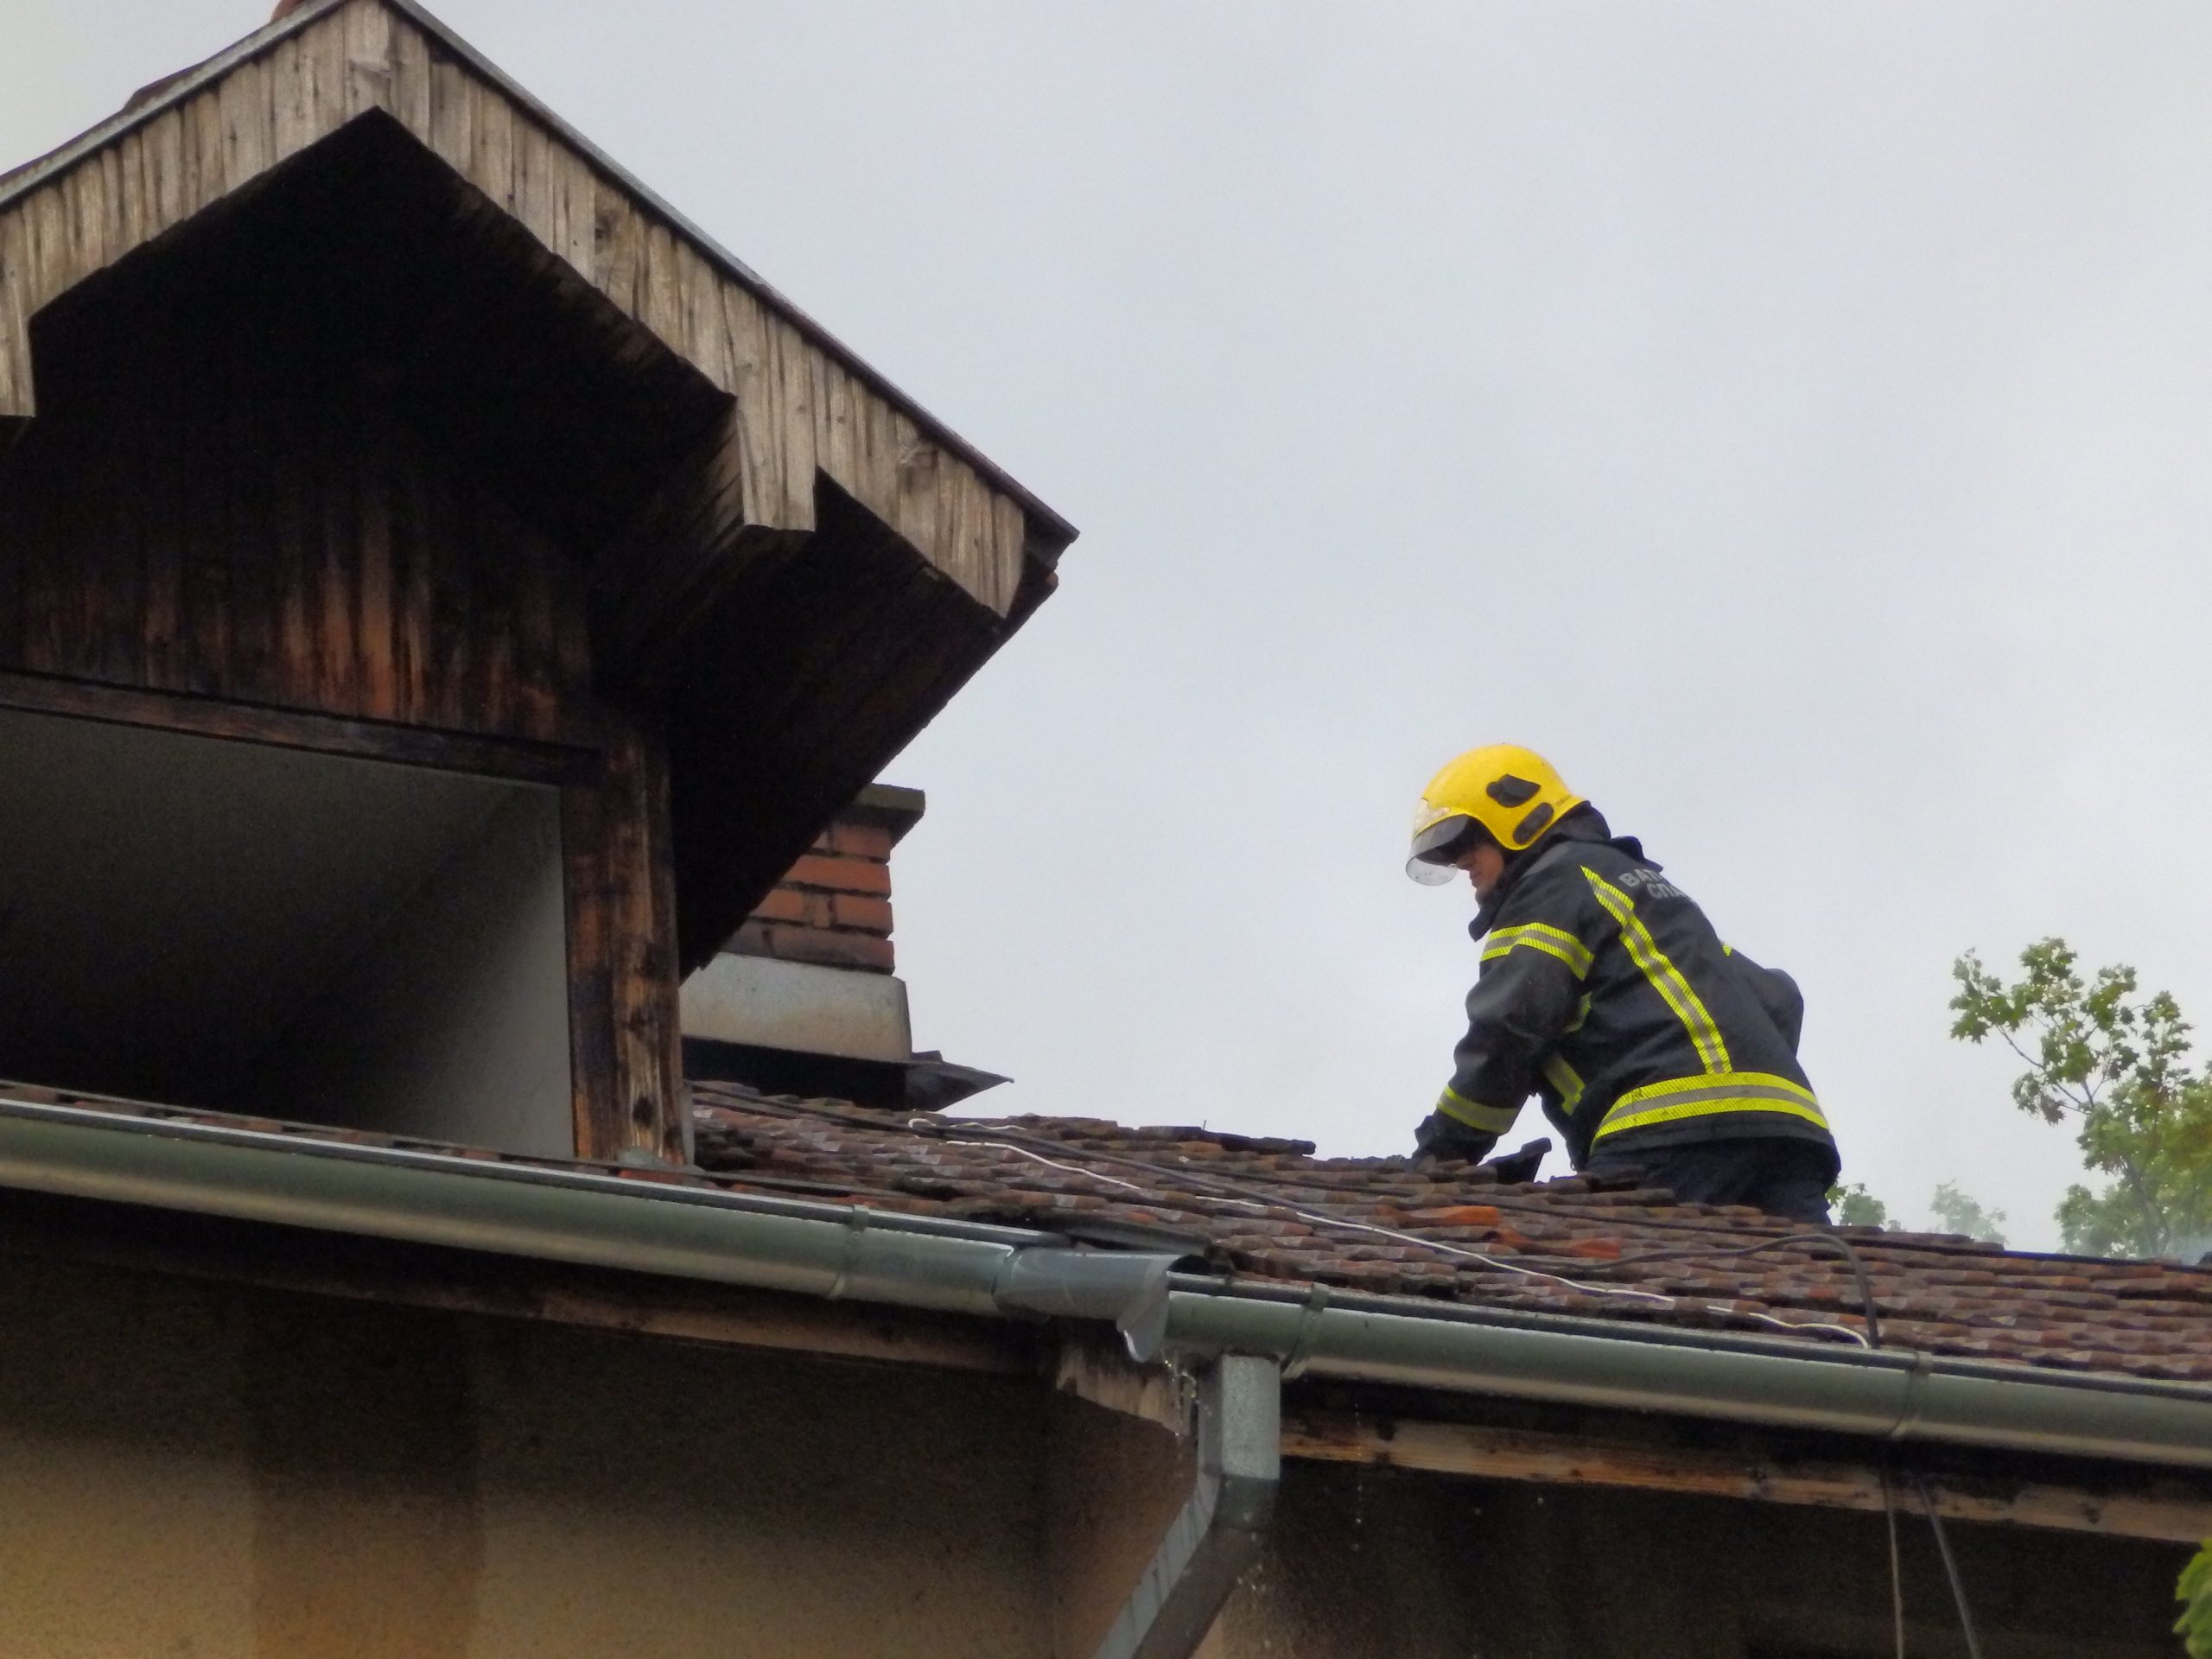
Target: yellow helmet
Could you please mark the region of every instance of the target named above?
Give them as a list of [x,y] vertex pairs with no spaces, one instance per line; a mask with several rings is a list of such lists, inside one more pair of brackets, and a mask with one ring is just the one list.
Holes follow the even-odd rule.
[[1456,859],[1484,836],[1509,854],[1527,849],[1572,808],[1583,804],[1544,758],[1522,747],[1502,744],[1473,749],[1458,756],[1436,774],[1422,792],[1414,825],[1408,875],[1426,884],[1441,884],[1454,878]]

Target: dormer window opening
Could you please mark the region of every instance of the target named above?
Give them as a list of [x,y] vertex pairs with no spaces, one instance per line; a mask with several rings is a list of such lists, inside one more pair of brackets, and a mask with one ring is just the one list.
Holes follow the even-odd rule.
[[238,1113],[562,1157],[573,1149],[566,940],[559,791],[542,784],[124,724],[0,708],[0,1079],[185,1108]]

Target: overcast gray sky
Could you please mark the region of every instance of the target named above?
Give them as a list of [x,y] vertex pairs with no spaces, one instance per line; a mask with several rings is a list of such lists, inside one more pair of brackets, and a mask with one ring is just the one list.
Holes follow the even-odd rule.
[[[1056,599],[887,774],[931,796],[897,868],[900,957],[923,1044],[1018,1078],[978,1105],[1308,1135],[1330,1152],[1399,1151],[1443,1082],[1473,960],[1465,888],[1417,889],[1400,872],[1414,796],[1444,759],[1486,740],[1532,743],[1665,863],[1739,946],[1797,975],[1809,1001],[1804,1055],[1857,1177],[1914,1220],[1946,1178],[2011,1212],[2015,1243],[2055,1244],[2049,1211],[2075,1169],[2069,1138],[2010,1107],[2005,1063],[1947,1039],[1949,961],[2063,931],[2093,960],[2127,959],[2212,1020],[2212,901],[2202,873],[2212,499],[2212,14],[2194,4],[1365,3],[759,0],[442,0],[441,16],[1084,529]],[[45,149],[263,20],[251,0],[9,0],[0,45],[0,164]]]

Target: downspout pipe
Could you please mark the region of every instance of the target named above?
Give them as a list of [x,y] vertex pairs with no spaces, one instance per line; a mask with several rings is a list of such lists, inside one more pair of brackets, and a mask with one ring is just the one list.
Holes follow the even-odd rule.
[[1188,1659],[1205,1638],[1242,1575],[1258,1558],[1274,1503],[1280,1476],[1280,1368],[1271,1358],[1227,1354],[1208,1364],[1198,1375],[1197,1475],[1191,1494],[1170,1524],[1150,1563],[1096,1653],[1096,1659]]

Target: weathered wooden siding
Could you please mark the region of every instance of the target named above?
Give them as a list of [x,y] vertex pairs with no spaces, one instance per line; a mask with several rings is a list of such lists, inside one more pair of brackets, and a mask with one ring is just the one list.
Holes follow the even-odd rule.
[[49,382],[41,417],[0,465],[0,668],[469,733],[555,740],[590,726],[590,639],[578,574],[473,470],[438,454],[398,407],[398,395],[306,308],[229,309],[153,288],[44,331]]
[[75,285],[372,109],[385,111],[529,231],[531,235],[737,401],[727,437],[747,522],[780,530],[813,529],[817,467],[995,614],[1007,615],[1020,588],[1027,524],[1024,510],[779,307],[729,274],[537,117],[384,0],[351,0],[331,8],[312,5],[197,92],[154,113],[0,207],[0,418],[30,416],[43,391],[34,386],[28,320]]
[[447,383],[419,379],[424,354],[381,313],[336,283],[310,230],[287,206],[255,214],[241,245],[210,236],[73,294],[35,325],[47,385],[40,417],[0,463],[0,702],[404,762],[546,777],[563,785],[575,1151],[586,1159],[682,1156],[667,767],[659,741],[596,692],[583,570],[510,496],[518,474],[436,427],[435,404],[461,397],[466,429],[497,417]]
[[669,779],[665,756],[659,744],[626,734],[603,756],[598,777],[563,791],[563,836],[567,861],[568,933],[577,1155],[610,1161],[639,1156],[665,1163],[686,1162],[688,1102],[680,1085],[681,1039],[675,944],[677,923],[669,824]]

